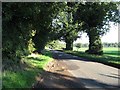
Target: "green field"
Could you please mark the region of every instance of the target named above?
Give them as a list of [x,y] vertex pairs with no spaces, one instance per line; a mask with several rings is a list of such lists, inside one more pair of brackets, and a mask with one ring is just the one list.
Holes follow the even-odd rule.
[[120,57],[120,49],[116,48],[106,48],[102,49],[104,50],[104,55],[108,55],[114,57]]
[[[109,56],[116,57],[120,57],[120,49],[112,47],[113,48],[103,48],[104,55]],[[85,52],[85,50],[89,49],[87,48],[81,48],[77,49],[76,47],[72,48],[75,50],[73,51],[78,51]]]
[[120,48],[118,51],[118,48],[103,48],[103,50],[104,54],[102,55],[93,55],[85,53],[85,50],[87,50],[87,48],[80,48],[78,49],[74,47],[74,50],[72,51],[64,51],[64,52],[79,56],[83,58],[89,59],[89,60],[93,61],[97,62],[95,61],[102,63],[114,66],[115,67],[119,67],[120,63]]

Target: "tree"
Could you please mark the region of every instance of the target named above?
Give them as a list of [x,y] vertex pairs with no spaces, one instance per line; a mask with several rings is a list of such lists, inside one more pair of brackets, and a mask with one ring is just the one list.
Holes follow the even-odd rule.
[[66,2],[64,8],[65,6],[64,10],[57,15],[56,19],[54,19],[53,26],[53,27],[55,30],[55,34],[54,35],[56,36],[53,36],[53,39],[57,39],[62,40],[66,42],[66,50],[73,50],[73,41],[77,39],[78,37],[77,24],[73,23],[73,13],[75,12],[76,4],[74,3]]
[[47,42],[47,43],[46,47],[52,49],[61,49],[65,48],[65,44],[64,43],[60,43],[60,41],[58,40],[52,40],[54,41]]
[[83,47],[88,47],[89,46],[88,43],[86,43],[81,46]]
[[119,3],[107,2],[87,2],[85,3],[80,3],[77,10],[76,14],[74,16],[74,20],[78,22],[78,23],[82,25],[82,30],[87,33],[87,34],[89,38],[89,49],[85,52],[92,54],[102,54],[103,50],[102,52],[102,45],[100,36],[104,35],[109,29],[110,28],[105,26],[109,25],[109,21],[111,21],[118,22],[119,20],[119,16],[118,12],[119,12],[117,9],[117,4]]
[[35,21],[34,25],[36,32],[35,36],[33,38],[33,42],[35,43],[35,47],[37,50],[37,52],[41,52],[45,47],[45,46],[50,39],[49,37],[52,32],[52,27],[51,29],[52,24],[52,21],[55,17],[59,11],[62,7],[62,3],[56,3],[50,2],[52,3],[43,2],[45,3],[36,3],[39,4],[37,8],[37,12],[38,12],[34,17],[34,23]]
[[2,49],[3,58],[6,57],[11,59],[11,57],[13,61],[15,57],[20,58],[21,56],[29,54],[30,51],[28,50],[29,42],[30,38],[31,40],[32,34],[32,15],[34,11],[34,4],[32,3],[15,3],[13,2],[9,3],[4,3],[6,2],[2,3],[2,42],[3,40],[2,45],[3,46]]
[[76,42],[75,47],[80,48],[82,47],[82,44],[81,43],[77,43]]
[[118,48],[120,48],[120,41],[118,44]]
[[29,50],[33,50],[35,49],[30,49],[31,47],[33,48],[33,46],[39,51],[43,50],[48,40],[49,33],[51,32],[51,26],[52,20],[56,15],[60,8],[61,10],[62,3],[32,3],[22,2],[20,3],[16,2],[13,2],[9,3],[3,3],[2,9],[2,20],[3,28],[2,32],[3,38],[3,48],[2,46],[3,56],[5,57],[12,58],[12,59],[17,57],[17,58],[31,53],[32,51]]

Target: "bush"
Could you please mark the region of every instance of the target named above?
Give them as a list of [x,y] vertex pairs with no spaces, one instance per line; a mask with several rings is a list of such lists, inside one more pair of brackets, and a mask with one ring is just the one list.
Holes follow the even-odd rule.
[[75,47],[80,48],[82,47],[82,44],[81,43],[77,43],[76,42]]
[[54,49],[61,49],[65,48],[65,44],[60,43],[59,40],[53,40],[55,41],[48,42],[46,46],[47,48]]

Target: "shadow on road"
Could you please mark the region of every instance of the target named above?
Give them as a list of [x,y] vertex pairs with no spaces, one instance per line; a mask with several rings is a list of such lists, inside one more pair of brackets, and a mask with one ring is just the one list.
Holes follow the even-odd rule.
[[[114,63],[99,61],[101,60],[98,61],[94,60],[96,61],[93,60],[82,58],[78,56],[73,55],[64,53],[64,52],[57,50],[51,50],[51,51],[53,54],[53,58],[59,60],[78,60],[87,62],[91,62],[102,63],[102,64],[114,67],[120,69],[120,65],[116,63],[112,64]],[[114,60],[115,62],[116,60],[116,59],[112,57],[110,59]],[[118,60],[117,59],[117,61],[118,61]]]
[[[80,77],[79,78],[67,76],[55,73],[49,72],[47,73],[52,74],[51,77],[52,75],[55,76],[55,83],[53,84],[57,84],[57,80],[61,82],[62,83],[58,83],[59,87],[60,85],[63,86],[70,87],[71,85],[76,88],[82,87],[78,85],[80,85],[85,86],[83,85],[87,85],[87,87],[95,88],[96,90],[96,87],[100,87],[110,90],[110,88],[117,88],[119,87],[120,89],[120,86],[116,84],[112,84],[111,82],[111,84],[107,82],[108,83],[104,82],[100,82],[102,81],[98,79],[88,78],[90,73],[92,75],[92,72],[88,72],[88,74],[86,78]],[[70,62],[66,62],[70,64],[67,65],[69,70],[72,70],[77,71],[79,69],[81,72],[81,66],[77,67],[79,66],[75,64],[78,62],[74,63],[74,60],[78,60],[83,61],[85,62],[80,62],[82,63],[80,64],[85,63],[85,66],[90,65],[93,66],[91,65],[95,65],[95,63],[93,64],[94,63],[90,64],[86,64],[87,62],[89,63],[90,61],[90,63],[94,61],[92,61],[78,57],[73,55],[67,54],[63,52],[59,51],[51,50],[51,51],[53,54],[53,58],[59,61],[66,60],[66,61],[69,60],[73,60]],[[103,75],[103,71],[104,72],[106,72],[105,69],[102,71],[101,70],[104,68],[100,68],[102,69],[99,68],[98,70],[100,69],[101,76],[102,78],[102,75],[104,79],[105,77],[106,81],[108,79],[107,77],[113,78],[117,79],[117,77],[113,77],[109,75],[109,77],[107,74]],[[90,68],[92,71],[96,71],[94,72],[93,73],[96,73],[97,70],[95,69],[93,70],[94,67],[92,67]],[[89,69],[89,66],[85,68],[88,68],[88,69],[85,70],[88,70]],[[97,76],[96,77],[100,76],[100,74]],[[65,66],[64,63],[63,66]],[[82,82],[82,84],[79,83]],[[106,68],[108,68],[107,66]],[[116,81],[115,83],[117,83]],[[66,77],[68,78],[65,78]]]
[[[102,90],[104,89],[106,90],[115,89],[113,90],[118,90],[118,86],[110,85],[103,83],[100,82],[92,79],[80,78],[78,78],[70,76],[64,75],[57,73],[50,72],[46,71],[44,71],[43,75],[42,73],[43,79],[44,79],[42,83],[37,83],[35,87],[33,88],[47,88],[47,90],[53,89],[57,90],[55,89],[64,90],[75,90],[86,89],[84,90],[93,89],[97,90],[101,89],[100,90],[102,89],[100,88],[99,88],[95,87],[97,83],[99,87],[100,86],[104,87]],[[91,86],[95,88],[85,88],[84,85],[85,84],[80,83],[82,81],[89,82],[90,87],[91,85],[93,85]]]
[[56,59],[60,60],[58,59],[63,60],[78,60],[89,61],[90,63],[90,60],[78,57],[79,56],[70,55],[72,54],[67,54],[63,52],[59,51],[51,50],[52,54],[53,52],[53,58]]

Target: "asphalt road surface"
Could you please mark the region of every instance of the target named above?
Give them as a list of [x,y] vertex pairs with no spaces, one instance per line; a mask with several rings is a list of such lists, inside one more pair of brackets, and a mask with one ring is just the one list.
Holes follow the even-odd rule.
[[55,59],[59,60],[64,62],[67,67],[68,71],[75,77],[79,79],[76,79],[83,84],[84,84],[85,87],[91,89],[95,88],[99,88],[103,90],[106,89],[104,90],[108,89],[109,90],[111,88],[120,88],[120,75],[118,73],[119,69],[106,65],[88,60],[75,56],[68,54],[67,54],[63,52],[52,50],[51,50]]

